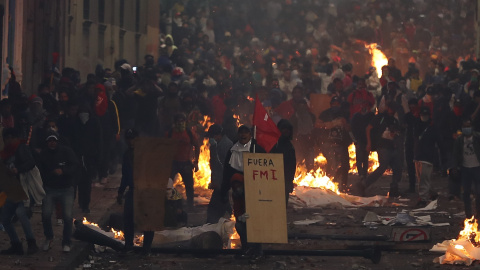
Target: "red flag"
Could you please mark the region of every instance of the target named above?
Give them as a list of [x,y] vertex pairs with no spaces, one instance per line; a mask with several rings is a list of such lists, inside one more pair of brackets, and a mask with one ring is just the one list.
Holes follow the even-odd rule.
[[281,133],[259,100],[257,94],[255,101],[255,108],[253,118],[253,125],[256,126],[256,140],[259,145],[266,150],[267,154],[277,142],[281,135]]

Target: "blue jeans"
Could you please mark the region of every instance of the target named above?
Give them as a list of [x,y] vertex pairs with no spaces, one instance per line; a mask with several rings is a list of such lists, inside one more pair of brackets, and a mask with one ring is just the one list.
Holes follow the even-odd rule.
[[473,188],[475,199],[475,208],[476,212],[475,216],[477,217],[478,214],[480,214],[480,167],[475,167],[471,168],[461,167],[461,173],[463,192],[463,198],[465,210],[466,217],[469,218],[473,215],[472,211],[471,200],[470,195],[472,191],[472,182],[474,185],[474,190]]
[[365,181],[365,186],[368,187],[381,177],[386,170],[390,166],[392,169],[393,174],[392,177],[392,181],[390,187],[390,191],[398,191],[398,183],[400,182],[402,175],[402,164],[403,166],[402,158],[399,151],[395,149],[389,149],[381,148],[377,150],[379,162],[379,167],[369,175],[367,177]]
[[58,189],[45,187],[46,195],[43,200],[42,211],[42,219],[45,237],[49,240],[53,239],[54,235],[52,225],[51,217],[55,207],[55,201],[57,201],[61,204],[64,224],[62,245],[70,245],[71,241],[73,222],[72,214],[74,201],[74,188],[72,187]]
[[11,221],[14,215],[16,214],[21,224],[25,234],[27,240],[35,240],[30,221],[26,212],[26,208],[24,206],[23,202],[15,203],[7,199],[2,209],[1,221],[10,239],[11,243],[19,243],[21,242]]

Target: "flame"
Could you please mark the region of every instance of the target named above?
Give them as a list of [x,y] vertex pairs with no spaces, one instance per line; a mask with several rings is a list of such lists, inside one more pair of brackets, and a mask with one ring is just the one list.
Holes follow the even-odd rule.
[[[354,144],[353,143],[348,147],[350,168],[349,173],[353,174],[357,174],[358,172],[356,165],[356,149]],[[377,169],[379,166],[378,156],[377,152],[373,151],[369,153],[368,161],[369,159],[368,173],[370,173]]]
[[[235,249],[240,247],[237,244],[238,241],[233,241],[231,240],[236,240],[240,239],[240,237],[235,228],[234,226],[233,229],[233,233],[230,237],[230,249]],[[232,213],[230,220],[235,221],[236,221],[236,219],[234,215]]]
[[[202,146],[200,147],[200,151],[198,163],[199,170],[196,173],[195,171],[193,177],[194,179],[194,187],[197,188],[208,189],[208,185],[210,184],[211,172],[209,161],[210,161],[209,138],[204,138]],[[214,124],[211,120],[209,116],[204,116],[204,120],[199,123],[204,127],[204,131],[207,132],[210,127]],[[181,180],[181,177],[178,173],[178,175]]]
[[469,240],[472,244],[476,246],[480,244],[480,235],[478,232],[478,225],[477,220],[473,217],[469,219],[465,219],[464,224],[464,229],[460,232],[457,240]]
[[86,218],[85,216],[82,222],[83,224],[88,225],[93,225],[91,226],[99,227],[99,226],[98,224],[89,222]]
[[238,129],[241,125],[240,120],[240,116],[236,114],[235,115],[234,113],[233,118],[236,119],[236,125]]
[[113,228],[111,228],[111,232],[114,234],[114,238],[122,241],[125,241],[124,233],[122,231],[118,231]]
[[372,60],[371,65],[375,67],[377,71],[379,79],[382,75],[382,71],[381,68],[386,65],[388,64],[388,59],[382,51],[377,48],[377,44],[375,43],[371,43],[373,44],[366,44],[365,47],[369,49],[369,52],[372,56]]
[[203,144],[200,149],[200,153],[198,163],[199,170],[195,172],[194,173],[194,186],[195,188],[200,187],[198,188],[208,189],[208,185],[210,184],[211,178],[211,171],[209,162],[210,160],[210,152],[209,148],[210,146],[209,142],[209,138],[206,138],[203,140]]
[[304,162],[298,165],[297,165],[294,182],[296,184],[299,186],[303,186],[314,187],[330,190],[338,194],[340,194],[338,187],[338,184],[333,181],[333,178],[329,178],[326,174],[322,169],[321,166],[326,164],[326,158],[321,154],[315,158],[315,164],[318,169],[314,170],[307,171],[306,167]]
[[143,245],[144,237],[143,233],[142,235],[136,235],[134,240],[134,244],[135,246],[139,246]]
[[247,96],[247,99],[252,102],[256,100],[252,97],[248,96]]

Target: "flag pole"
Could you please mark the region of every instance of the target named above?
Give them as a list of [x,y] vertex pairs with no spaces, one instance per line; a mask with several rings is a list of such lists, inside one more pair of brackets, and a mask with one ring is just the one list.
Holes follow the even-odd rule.
[[256,142],[255,144],[256,140],[256,125],[254,125],[253,128],[254,129],[253,136],[253,144],[254,142],[253,149],[253,153],[256,153]]

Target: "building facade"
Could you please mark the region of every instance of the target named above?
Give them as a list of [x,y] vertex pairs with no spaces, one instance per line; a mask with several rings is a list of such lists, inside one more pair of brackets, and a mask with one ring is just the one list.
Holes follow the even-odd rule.
[[81,77],[84,82],[88,73],[93,73],[97,64],[101,64],[105,68],[114,68],[114,62],[120,59],[126,59],[133,65],[142,65],[145,53],[158,57],[160,12],[160,1],[156,0],[0,0],[0,28],[2,40],[0,46],[2,66],[1,81],[3,90],[9,78],[9,67],[13,68],[14,72],[24,91],[28,94],[34,94],[39,83],[49,78],[49,74],[55,66],[60,71],[65,67],[71,67],[80,71]]

